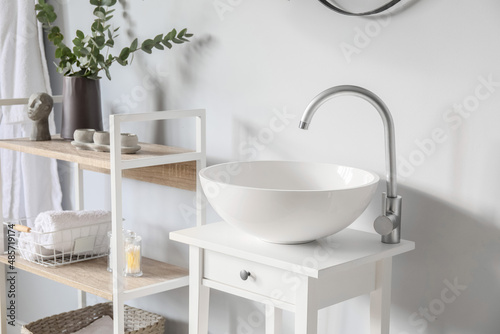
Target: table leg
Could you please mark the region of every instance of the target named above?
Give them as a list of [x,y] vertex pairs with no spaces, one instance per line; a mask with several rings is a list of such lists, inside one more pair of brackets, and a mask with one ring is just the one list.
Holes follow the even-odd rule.
[[281,334],[282,330],[282,310],[271,305],[266,304],[266,308],[265,329],[265,334]]
[[190,259],[189,294],[189,334],[208,334],[209,295],[210,291],[208,287],[202,286],[203,268],[203,251],[197,247],[193,246],[190,246]]
[[376,288],[370,295],[370,334],[389,334],[390,326],[391,287],[392,273],[392,258],[387,258],[377,262],[376,267]]
[[306,277],[301,281],[301,285],[298,287],[296,297],[295,322],[295,334],[317,334],[318,308],[318,297],[316,293],[316,287],[317,279]]

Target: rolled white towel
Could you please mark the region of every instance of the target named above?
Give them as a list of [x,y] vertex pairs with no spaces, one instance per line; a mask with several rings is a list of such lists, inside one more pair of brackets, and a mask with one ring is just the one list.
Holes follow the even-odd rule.
[[[91,235],[96,235],[98,239],[102,239],[106,238],[106,234],[111,225],[111,212],[103,210],[84,210],[80,211],[49,211],[40,213],[35,220],[34,230],[40,233],[38,243],[42,245],[47,249],[53,249],[64,253],[68,253],[72,251],[73,245],[75,239]],[[102,226],[90,226],[96,224],[109,223],[109,228],[102,228]]]

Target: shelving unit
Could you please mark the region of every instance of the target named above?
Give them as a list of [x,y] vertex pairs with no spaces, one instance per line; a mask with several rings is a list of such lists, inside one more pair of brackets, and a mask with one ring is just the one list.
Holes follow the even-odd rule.
[[[55,135],[52,141],[37,142],[24,139],[0,140],[0,148],[8,149],[50,158],[76,163],[76,201],[75,209],[83,209],[83,170],[87,170],[111,174],[112,233],[117,237],[112,241],[113,274],[106,272],[106,258],[101,258],[54,268],[46,268],[17,257],[15,267],[78,289],[79,289],[79,307],[86,306],[86,292],[90,293],[113,301],[114,323],[114,334],[124,333],[124,301],[186,286],[189,284],[188,270],[180,267],[150,259],[143,258],[142,268],[144,273],[142,277],[122,277],[123,265],[123,247],[117,247],[123,243],[122,233],[116,233],[122,230],[122,177],[188,190],[196,191],[197,203],[197,226],[203,225],[205,216],[202,202],[202,191],[197,177],[199,170],[206,166],[205,143],[205,132],[206,122],[204,110],[179,110],[136,114],[110,115],[111,152],[79,151],[68,142]],[[121,154],[120,131],[122,123],[167,120],[188,117],[196,118],[196,150],[192,151],[181,148],[143,143],[139,143],[142,149],[135,154]],[[0,334],[6,333],[6,311],[5,279],[0,284],[0,293],[1,321]],[[7,255],[0,255],[0,263],[8,264]],[[5,266],[0,266],[0,275],[6,276]],[[4,246],[3,229],[0,236],[0,247]],[[24,99],[20,99],[19,103],[25,103]]]

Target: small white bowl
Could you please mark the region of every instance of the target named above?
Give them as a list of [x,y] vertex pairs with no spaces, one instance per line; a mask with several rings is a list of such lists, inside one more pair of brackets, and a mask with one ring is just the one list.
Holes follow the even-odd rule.
[[122,147],[137,147],[138,145],[138,137],[136,134],[126,133],[121,133],[121,143]]
[[94,129],[76,129],[74,132],[73,137],[74,135],[74,140],[81,143],[93,143],[93,138],[95,131]]
[[102,145],[110,145],[110,133],[106,131],[96,131],[93,135],[93,139],[95,144]]

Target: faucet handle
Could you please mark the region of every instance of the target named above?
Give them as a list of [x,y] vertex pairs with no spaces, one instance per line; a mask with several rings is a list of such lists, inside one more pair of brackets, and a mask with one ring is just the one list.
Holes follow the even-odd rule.
[[382,215],[376,218],[374,222],[374,228],[376,232],[382,235],[382,243],[393,244],[399,243],[401,230],[402,196],[388,197],[385,192],[382,195]]
[[397,229],[398,223],[397,216],[393,214],[389,214],[385,215],[382,215],[376,218],[374,222],[374,228],[377,233],[383,236],[386,235],[390,234],[396,227]]

